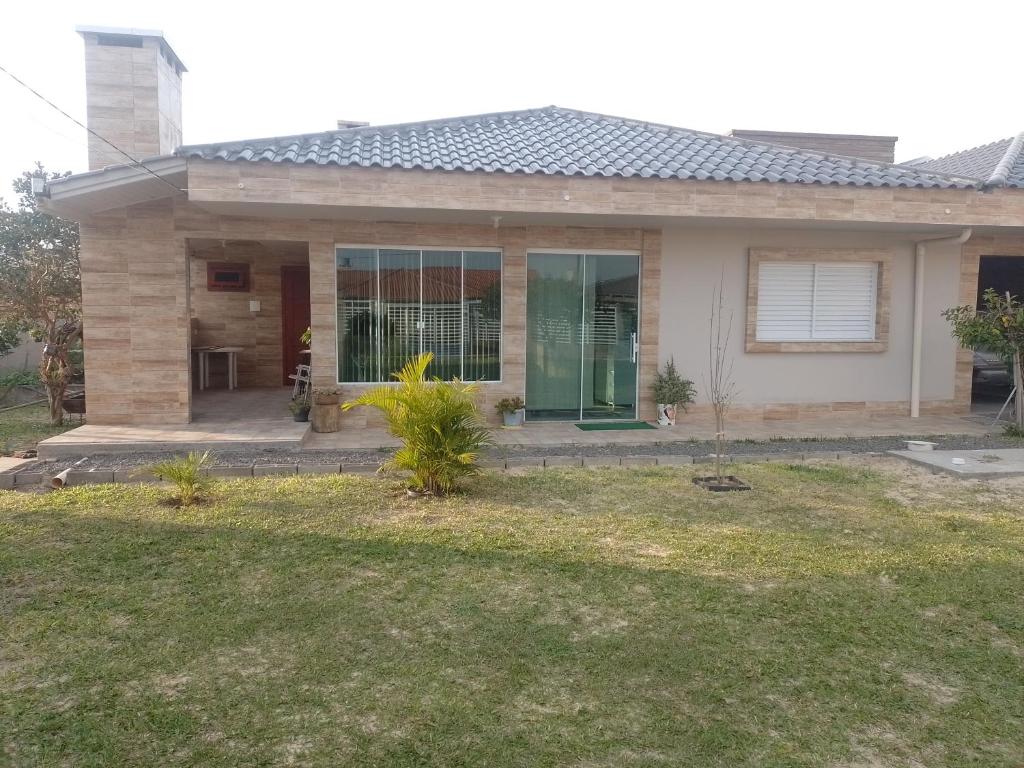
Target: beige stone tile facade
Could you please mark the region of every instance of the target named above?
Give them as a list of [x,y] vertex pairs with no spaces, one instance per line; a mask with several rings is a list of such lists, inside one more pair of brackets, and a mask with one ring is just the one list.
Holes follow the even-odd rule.
[[[814,251],[883,262],[876,349],[831,349],[787,357],[792,350],[739,347],[742,397],[733,414],[744,420],[809,418],[821,413],[902,414],[909,408],[905,383],[909,368],[908,288],[914,240],[936,230],[916,231],[909,224],[1024,221],[1024,195],[1005,190],[983,195],[968,191],[837,188],[802,185],[510,176],[193,161],[189,166],[189,195],[94,214],[82,222],[82,263],[90,421],[99,424],[184,424],[191,418],[190,344],[241,345],[240,376],[242,386],[277,386],[281,369],[279,269],[285,263],[309,264],[314,384],[335,385],[337,376],[335,249],[338,244],[501,249],[503,256],[502,381],[483,386],[482,407],[494,421],[493,402],[507,395],[525,395],[526,311],[526,254],[531,248],[641,252],[639,417],[653,418],[650,387],[657,365],[672,354],[692,379],[699,380],[706,294],[721,272],[735,292],[738,329],[749,329],[752,313],[749,253]],[[956,255],[930,247],[923,413],[964,413],[970,404],[971,355],[956,351],[937,316],[943,307],[974,301],[978,260],[983,254],[1024,255],[1024,239],[978,233]],[[253,265],[254,292],[232,296],[205,292],[204,260],[224,255],[225,247]],[[486,210],[546,214],[561,223],[484,223]],[[723,217],[775,219],[772,228],[735,227]],[[700,215],[714,218],[699,232],[679,224]],[[833,352],[876,352],[884,364],[851,353],[840,364]],[[365,412],[346,416],[351,427],[368,423]],[[384,220],[398,207],[409,221]],[[817,371],[827,371],[830,385],[816,384]],[[262,301],[255,316],[247,307],[253,297]],[[651,225],[607,226],[625,219]],[[807,218],[819,219],[815,228],[803,227]],[[351,396],[364,387],[352,385],[345,390]],[[858,223],[876,221],[879,232]],[[790,368],[795,385],[784,386]]]
[[[280,367],[280,293],[275,271],[284,263],[303,263],[301,257],[275,255],[274,242],[303,243],[308,246],[314,385],[329,386],[337,384],[335,249],[338,243],[464,248],[495,247],[503,251],[502,381],[482,385],[481,406],[490,421],[498,420],[492,406],[500,397],[525,394],[526,302],[526,255],[529,248],[641,252],[641,320],[638,409],[641,415],[654,411],[649,392],[658,358],[658,313],[660,286],[660,234],[654,230],[590,227],[501,227],[453,224],[244,218],[212,215],[188,203],[179,201],[134,206],[92,218],[83,228],[82,251],[85,326],[90,329],[85,342],[90,421],[97,424],[186,423],[190,417],[190,344],[243,345],[239,366],[242,386],[273,386]],[[224,247],[191,247],[189,243],[235,242],[229,257],[252,262],[255,294],[211,294],[205,290],[205,259],[224,256]],[[357,427],[373,419],[363,410],[348,414],[346,423]],[[247,301],[258,296],[264,307],[256,318],[248,310]],[[370,385],[347,385],[344,393],[352,397]],[[191,318],[195,318],[196,337],[190,340]],[[153,305],[166,309],[161,314],[148,311]]]
[[802,184],[627,178],[583,177],[353,168],[313,165],[189,160],[188,198],[199,203],[272,205],[282,207],[313,206],[390,209],[578,215],[703,217],[831,222],[864,222],[966,226],[1015,226],[1024,220],[1024,196],[1017,190],[989,190],[889,188]]

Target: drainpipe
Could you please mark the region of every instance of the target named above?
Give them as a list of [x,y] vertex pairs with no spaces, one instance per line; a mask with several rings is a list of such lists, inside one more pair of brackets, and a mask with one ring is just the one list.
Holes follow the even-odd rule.
[[941,236],[915,241],[915,263],[912,361],[910,403],[911,418],[918,418],[920,414],[920,399],[923,335],[924,289],[926,254],[926,243],[937,243],[963,244],[971,237],[972,228],[965,228],[958,236]]

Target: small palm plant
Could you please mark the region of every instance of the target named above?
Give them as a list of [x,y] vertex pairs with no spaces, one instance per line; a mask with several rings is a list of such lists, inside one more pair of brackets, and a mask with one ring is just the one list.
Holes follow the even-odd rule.
[[433,356],[430,352],[410,360],[394,377],[398,384],[378,386],[341,406],[344,411],[359,406],[368,406],[378,409],[385,416],[391,433],[402,441],[402,447],[397,450],[386,466],[411,471],[414,490],[439,495],[447,494],[457,489],[460,480],[478,471],[477,459],[481,448],[490,440],[474,398],[480,386],[456,379],[450,382],[426,379],[426,370]]
[[171,483],[176,487],[178,500],[182,506],[190,506],[198,500],[201,494],[208,487],[209,479],[203,472],[211,461],[211,455],[208,451],[203,453],[191,452],[185,457],[178,457],[153,464],[146,469],[150,472]]

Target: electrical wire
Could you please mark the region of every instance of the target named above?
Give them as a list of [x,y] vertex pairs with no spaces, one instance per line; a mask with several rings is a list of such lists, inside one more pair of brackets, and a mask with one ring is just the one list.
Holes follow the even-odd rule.
[[65,117],[108,145],[129,160],[132,166],[140,168],[177,192],[184,194],[185,190],[179,188],[156,173],[139,160],[135,158],[98,133],[94,131],[69,114],[0,64],[0,70],[21,86]]

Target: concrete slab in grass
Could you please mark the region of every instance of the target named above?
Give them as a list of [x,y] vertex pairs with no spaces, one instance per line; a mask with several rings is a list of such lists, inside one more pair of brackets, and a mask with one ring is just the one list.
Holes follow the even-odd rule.
[[115,470],[113,474],[113,482],[118,483],[152,483],[161,482],[161,478],[145,470],[133,469],[124,469],[120,470]]
[[[1024,449],[999,449],[958,451],[954,450],[924,451],[890,451],[889,453],[934,471],[965,478],[988,479],[992,478],[1024,476]],[[959,459],[963,462],[954,463],[954,459]]]
[[313,463],[300,463],[298,466],[298,474],[302,475],[325,474],[335,474],[339,473],[341,467],[340,463],[335,464]]
[[16,472],[14,482],[15,487],[21,487],[32,486],[41,484],[44,475],[40,472]]
[[550,456],[544,458],[544,466],[552,468],[565,467],[578,467],[582,466],[582,458],[574,456]]
[[544,457],[509,457],[506,461],[506,465],[508,469],[521,468],[538,468],[543,467],[545,461]]
[[65,483],[66,487],[94,484],[112,483],[114,479],[114,474],[113,470],[104,470],[94,469],[92,470],[73,470],[69,471]]
[[341,463],[339,470],[342,473],[369,474],[374,474],[379,470],[380,466],[379,464],[371,464]]
[[[734,454],[730,456],[732,463],[761,463],[771,460],[766,454]],[[799,454],[796,455],[799,459]]]
[[[715,463],[716,457],[709,455],[701,456],[693,457],[693,464],[708,464]],[[723,463],[728,463],[732,460],[731,456],[722,456],[721,459]]]
[[215,466],[209,468],[208,473],[211,477],[224,478],[244,478],[253,477],[254,468],[253,465],[244,465],[240,466]]
[[835,451],[808,451],[803,453],[803,458],[806,460],[837,460],[839,457],[839,453]]
[[293,475],[297,474],[297,464],[284,464],[278,465],[268,464],[266,465],[255,465],[252,469],[253,477],[272,476]]
[[583,456],[582,461],[584,467],[603,467],[620,466],[620,458],[616,456]]
[[693,457],[686,455],[667,455],[658,457],[658,466],[676,466],[693,465]]
[[652,455],[634,455],[632,456],[625,456],[621,457],[621,466],[655,466],[657,463],[657,457]]
[[13,473],[6,474],[0,474],[0,490],[12,489],[14,487],[14,483],[15,477]]

